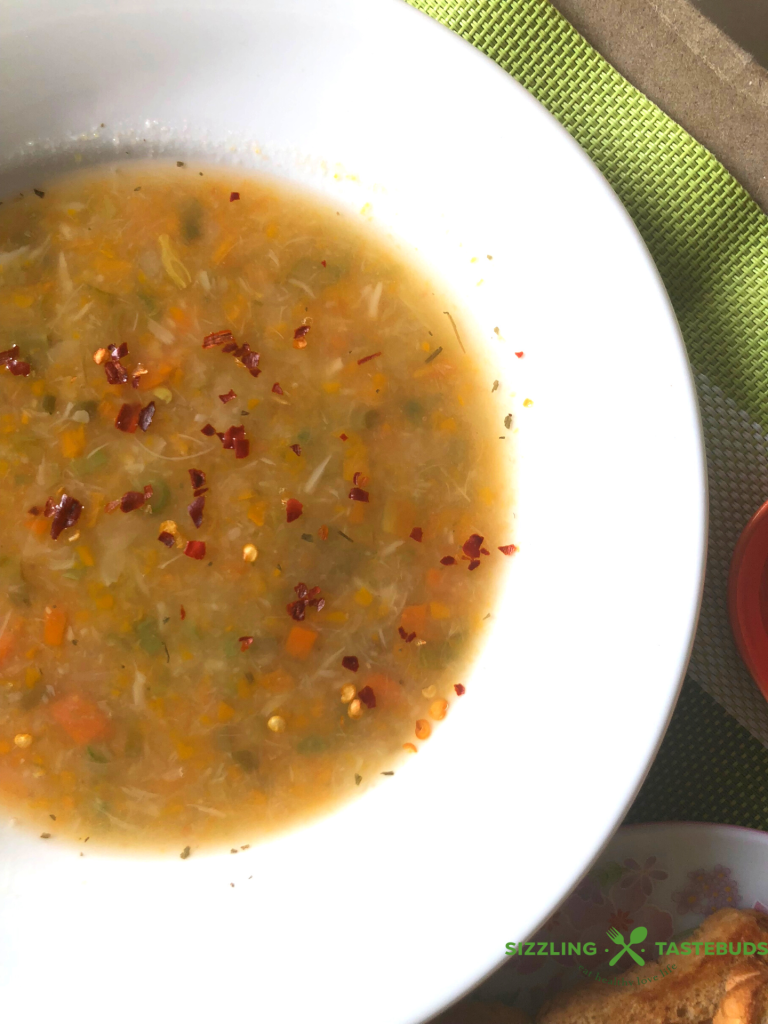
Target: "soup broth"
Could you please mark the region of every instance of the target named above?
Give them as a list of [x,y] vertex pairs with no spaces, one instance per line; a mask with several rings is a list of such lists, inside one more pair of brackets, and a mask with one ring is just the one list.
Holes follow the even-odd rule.
[[0,800],[46,836],[191,850],[210,841],[249,842],[360,793],[423,749],[442,720],[456,712],[513,546],[509,462],[512,425],[476,338],[460,338],[434,285],[364,219],[282,185],[232,170],[127,163],[58,180],[0,205]]

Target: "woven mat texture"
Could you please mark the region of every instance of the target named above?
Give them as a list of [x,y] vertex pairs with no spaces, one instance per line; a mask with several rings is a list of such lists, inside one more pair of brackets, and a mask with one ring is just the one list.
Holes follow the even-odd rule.
[[[611,67],[546,0],[409,0],[411,5],[443,23],[483,51],[532,93],[582,146],[615,190],[639,229],[659,269],[680,323],[698,387],[706,440],[711,494],[710,548],[703,610],[686,688],[658,758],[629,816],[630,820],[699,819],[768,828],[768,751],[768,707],[735,652],[727,620],[725,594],[729,559],[738,534],[768,492],[768,219],[717,159]],[[698,779],[709,779],[717,790],[684,782],[695,764]],[[700,767],[712,764],[712,771],[702,776]]]

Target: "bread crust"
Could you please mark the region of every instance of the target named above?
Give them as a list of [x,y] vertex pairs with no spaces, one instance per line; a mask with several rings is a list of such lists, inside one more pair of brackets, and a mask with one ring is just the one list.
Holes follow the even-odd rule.
[[[768,1000],[768,957],[728,955],[671,955],[625,972],[620,976],[635,983],[630,986],[608,985],[600,981],[591,981],[556,996],[543,1006],[536,1018],[537,1024],[715,1024],[763,1024],[761,1005]],[[768,942],[768,916],[753,910],[738,910],[727,908],[711,914],[687,941],[705,943]],[[656,974],[658,980],[637,986],[637,979],[652,979]],[[661,978],[661,972],[666,970],[670,972]]]

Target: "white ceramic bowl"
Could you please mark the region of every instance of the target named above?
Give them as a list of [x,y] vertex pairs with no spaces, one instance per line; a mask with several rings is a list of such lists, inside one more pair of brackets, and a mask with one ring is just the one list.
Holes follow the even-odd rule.
[[31,186],[44,167],[125,155],[202,155],[284,175],[324,192],[352,212],[371,202],[374,219],[419,252],[452,287],[487,344],[489,362],[514,398],[519,431],[519,552],[490,642],[460,705],[427,749],[385,786],[317,824],[238,855],[164,860],[94,856],[5,827],[0,835],[0,975],[5,1013],[25,1012],[26,1020],[205,1021],[216,1018],[345,1024],[404,1024],[425,1018],[474,984],[503,958],[504,944],[534,930],[597,854],[635,793],[667,723],[686,663],[698,606],[704,554],[706,506],[702,442],[688,363],[668,302],[638,234],[602,178],[555,122],[497,67],[454,36],[394,0],[101,0],[6,0],[0,9],[0,145],[4,187]]

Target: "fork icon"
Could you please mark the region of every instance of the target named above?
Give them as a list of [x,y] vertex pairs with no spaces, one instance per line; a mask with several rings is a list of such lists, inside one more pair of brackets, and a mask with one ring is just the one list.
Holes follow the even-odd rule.
[[643,958],[634,950],[629,947],[646,939],[648,932],[644,926],[638,926],[632,930],[628,942],[625,942],[620,932],[614,927],[609,928],[606,933],[613,942],[622,947],[618,953],[609,961],[609,966],[614,966],[625,952],[629,954],[639,966],[644,966],[645,962]]

